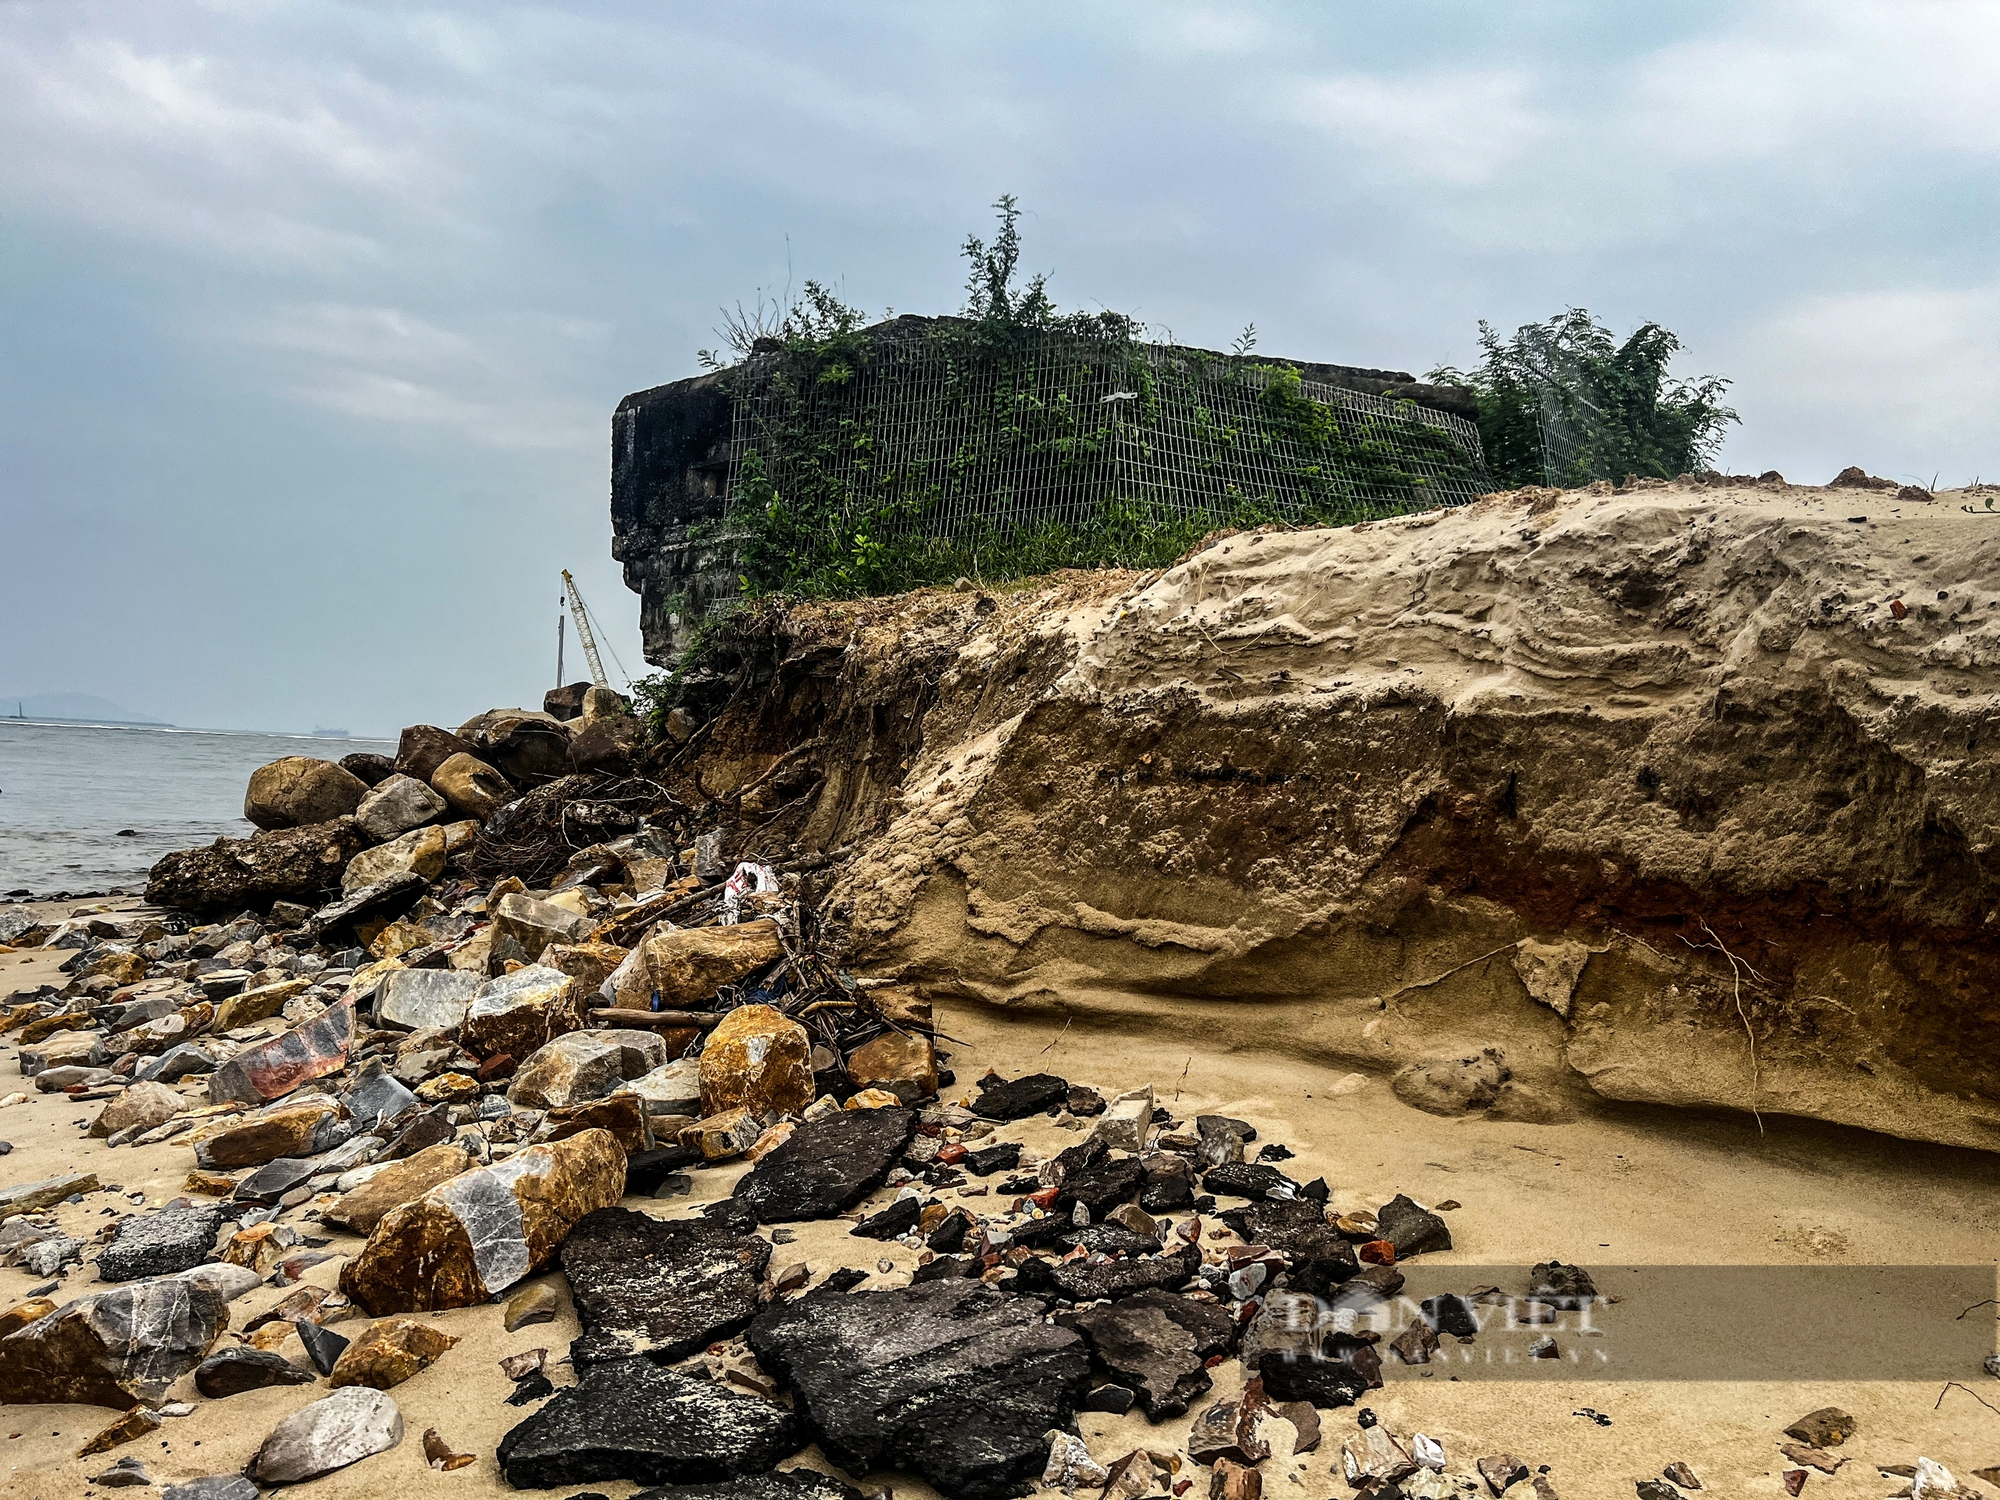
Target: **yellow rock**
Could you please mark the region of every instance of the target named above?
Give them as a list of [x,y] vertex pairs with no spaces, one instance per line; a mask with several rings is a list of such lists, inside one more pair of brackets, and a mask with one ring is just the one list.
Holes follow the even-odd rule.
[[378,959],[400,958],[403,954],[431,945],[436,939],[418,923],[405,920],[392,921],[377,935],[368,951]]
[[360,1385],[386,1391],[408,1379],[458,1343],[460,1339],[410,1318],[384,1318],[373,1324],[341,1352],[327,1382],[334,1387]]
[[846,1108],[851,1110],[896,1107],[902,1103],[897,1095],[884,1089],[871,1088],[859,1091],[847,1101]]
[[540,957],[544,965],[569,975],[576,981],[575,988],[586,996],[599,990],[606,979],[626,957],[629,950],[612,943],[597,941],[587,941],[574,944],[551,944]]
[[792,1137],[798,1127],[795,1121],[786,1120],[772,1126],[761,1134],[758,1138],[744,1153],[746,1160],[755,1163]]
[[417,1097],[427,1103],[453,1103],[470,1101],[480,1096],[480,1085],[476,1079],[463,1073],[449,1072],[425,1081],[415,1092]]
[[622,978],[616,997],[619,1007],[650,1010],[653,993],[658,992],[662,1009],[696,1008],[705,1005],[724,984],[734,984],[776,961],[784,953],[776,922],[762,920],[730,926],[684,929],[657,923],[640,944],[640,956]]
[[0,1338],[24,1327],[57,1310],[58,1304],[44,1296],[27,1300],[0,1314]]
[[469,1170],[477,1161],[453,1140],[430,1147],[383,1169],[345,1195],[321,1216],[326,1220],[344,1226],[360,1234],[370,1234],[382,1218],[397,1207],[421,1197],[431,1189]]
[[233,1194],[236,1184],[236,1178],[223,1174],[196,1169],[189,1172],[184,1182],[184,1191],[215,1197],[227,1197]]
[[414,871],[430,881],[442,873],[447,855],[446,839],[442,828],[434,825],[414,830],[379,846],[361,851],[350,860],[342,876],[343,894],[350,894],[399,873]]
[[738,1155],[749,1149],[762,1137],[767,1127],[765,1118],[748,1109],[734,1108],[693,1123],[679,1131],[680,1144],[698,1147],[707,1160],[721,1160]]
[[153,1411],[142,1405],[136,1405],[94,1437],[77,1452],[79,1457],[94,1455],[135,1440],[159,1429],[163,1420]]
[[815,1098],[811,1064],[811,1039],[805,1028],[768,1005],[749,1005],[731,1011],[714,1030],[701,1056],[699,1076],[703,1108],[710,1116],[738,1107],[748,1107],[768,1119],[803,1111]]
[[135,952],[114,952],[103,955],[84,968],[82,977],[109,975],[120,985],[134,984],[143,978],[149,966],[146,960]]
[[561,1142],[530,1146],[501,1161],[469,1171],[390,1211],[380,1220],[363,1249],[341,1269],[339,1289],[372,1315],[476,1305],[553,1263],[568,1232],[590,1211],[616,1205],[624,1193],[626,1155],[607,1131],[589,1130]]
[[296,978],[245,990],[223,1002],[215,1016],[215,1030],[225,1031],[267,1019],[279,1013],[287,1001],[310,986],[310,979]]
[[933,1044],[928,1036],[888,1031],[857,1049],[848,1058],[847,1073],[856,1084],[882,1086],[900,1094],[899,1083],[914,1091],[912,1097],[926,1097],[937,1092],[937,1076]]

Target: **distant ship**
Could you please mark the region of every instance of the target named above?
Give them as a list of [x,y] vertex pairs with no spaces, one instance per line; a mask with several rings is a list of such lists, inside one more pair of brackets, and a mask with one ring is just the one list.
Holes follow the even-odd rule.
[[350,738],[350,731],[345,728],[316,727],[311,731],[312,737],[333,738]]

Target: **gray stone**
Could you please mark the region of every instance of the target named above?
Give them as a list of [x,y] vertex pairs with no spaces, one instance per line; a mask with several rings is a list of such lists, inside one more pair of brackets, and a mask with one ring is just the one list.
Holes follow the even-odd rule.
[[515,892],[502,897],[492,917],[496,937],[513,937],[531,957],[538,957],[550,943],[573,943],[581,941],[590,932],[591,922],[568,909]]
[[114,1080],[118,1075],[109,1069],[91,1066],[65,1065],[44,1068],[33,1074],[37,1091],[45,1093],[60,1092],[76,1086],[96,1087]]
[[203,1477],[166,1487],[162,1492],[161,1500],[260,1500],[256,1484],[239,1474],[202,1476]]
[[397,1446],[403,1435],[403,1420],[395,1402],[386,1394],[365,1386],[347,1386],[293,1413],[278,1424],[247,1466],[247,1474],[261,1484],[296,1483],[314,1478]]
[[390,841],[443,815],[447,809],[446,801],[421,780],[395,773],[379,783],[363,797],[355,811],[356,820],[367,834],[378,843]]
[[238,1183],[233,1195],[234,1201],[263,1204],[274,1203],[293,1189],[304,1184],[322,1170],[320,1157],[293,1158],[279,1157],[262,1165]]
[[138,1282],[85,1296],[0,1339],[0,1404],[71,1403],[102,1405],[124,1412],[135,1405],[157,1403],[169,1384],[198,1365],[228,1324],[227,1303],[220,1293],[179,1276]]
[[202,1396],[212,1398],[224,1398],[247,1391],[279,1385],[313,1384],[315,1376],[273,1351],[244,1346],[221,1349],[202,1363],[195,1372],[195,1386]]
[[453,1030],[462,1024],[469,1005],[484,981],[479,975],[451,969],[407,969],[389,973],[375,996],[374,1012],[377,1024],[411,1030]]
[[32,1277],[42,1278],[56,1275],[64,1265],[81,1259],[82,1247],[77,1241],[59,1234],[28,1245],[21,1250],[18,1263],[22,1269]]
[[116,1488],[150,1486],[153,1481],[142,1460],[130,1455],[118,1460],[107,1469],[90,1478],[90,1483],[103,1488]]
[[113,1240],[99,1252],[96,1263],[99,1279],[110,1283],[180,1273],[203,1263],[211,1252],[224,1215],[216,1208],[191,1207],[179,1209],[163,1209],[122,1221]]
[[148,1062],[138,1070],[136,1077],[141,1081],[170,1083],[191,1075],[213,1072],[217,1065],[216,1060],[200,1047],[192,1044],[180,1044]]
[[354,1086],[341,1100],[361,1128],[380,1127],[396,1120],[409,1110],[419,1107],[420,1102],[414,1093],[392,1074],[384,1072],[371,1075]]
[[518,1067],[507,1094],[514,1105],[545,1109],[566,1107],[606,1097],[626,1080],[626,1051],[617,1041],[607,1040],[608,1032],[574,1032],[558,1037],[536,1051]]
[[233,1301],[262,1284],[262,1278],[254,1269],[218,1262],[201,1265],[183,1273],[179,1279],[213,1292],[226,1302]]
[[645,1100],[648,1114],[655,1117],[672,1116],[702,1117],[699,1057],[687,1057],[660,1066],[631,1081],[621,1092],[635,1092]]

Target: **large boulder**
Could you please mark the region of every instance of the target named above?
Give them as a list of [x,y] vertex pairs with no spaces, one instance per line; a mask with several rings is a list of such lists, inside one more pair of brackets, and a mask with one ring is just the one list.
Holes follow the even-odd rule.
[[628,713],[617,713],[586,720],[575,727],[570,737],[569,749],[570,759],[577,771],[622,775],[629,772],[643,747],[644,735],[639,721]]
[[338,764],[372,789],[396,773],[394,758],[371,752],[356,752],[340,758]]
[[518,709],[498,709],[489,711],[459,727],[459,736],[473,746],[475,754],[500,770],[517,786],[531,788],[571,774],[569,726],[550,714]]
[[348,862],[341,880],[343,893],[350,896],[406,872],[416,873],[427,881],[436,879],[443,871],[447,856],[447,841],[443,827],[430,826],[418,828],[379,846],[361,851]]
[[367,834],[378,842],[386,842],[441,817],[447,810],[446,801],[426,783],[407,775],[391,774],[368,792],[355,811],[356,820]]
[[812,1041],[805,1028],[768,1005],[747,1005],[729,1012],[711,1033],[701,1056],[699,1073],[704,1111],[711,1115],[744,1107],[771,1119],[803,1112],[816,1096],[811,1064]]
[[394,764],[395,771],[429,785],[439,767],[456,754],[476,754],[475,746],[451,732],[431,725],[413,725],[402,731]]
[[533,958],[538,958],[549,944],[573,944],[583,939],[592,928],[589,919],[565,906],[538,900],[520,892],[512,892],[500,898],[492,913],[495,936],[513,938]]
[[476,1305],[550,1264],[573,1226],[592,1210],[615,1205],[624,1193],[625,1154],[607,1131],[591,1130],[565,1140],[526,1148],[505,1160],[465,1173],[390,1211],[379,1221],[362,1250],[341,1269],[339,1289],[373,1315]]
[[391,1026],[407,1030],[455,1030],[462,1024],[471,1001],[483,984],[477,975],[451,969],[403,969],[386,974],[375,996],[373,1011],[377,1026]]
[[812,1434],[835,1465],[857,1476],[893,1468],[913,1474],[946,1495],[971,1500],[1008,1500],[1026,1492],[1047,1461],[1049,1429],[1066,1428],[1089,1382],[1090,1359],[1077,1333],[1042,1321],[1047,1305],[1032,1297],[1012,1296],[975,1281],[949,1278],[871,1294],[811,1297],[775,1305],[752,1322],[748,1339],[761,1367],[792,1386]]
[[335,762],[302,756],[287,756],[264,765],[251,774],[243,806],[243,816],[262,830],[277,830],[323,823],[354,813],[369,790],[366,783]]
[[459,1032],[462,1045],[482,1057],[506,1053],[523,1060],[555,1038],[582,1029],[587,1021],[583,997],[573,979],[557,970],[534,964],[482,984],[469,1003]]
[[548,1043],[519,1064],[507,1094],[515,1105],[543,1109],[566,1108],[608,1096],[626,1081],[642,1078],[666,1062],[664,1042],[654,1033],[636,1030],[609,1029],[571,1032]]
[[766,919],[729,926],[683,929],[659,922],[648,933],[615,983],[614,999],[623,1008],[650,1009],[656,995],[661,1009],[704,1007],[723,985],[737,983],[778,960],[785,954],[776,922]]
[[123,1412],[139,1404],[155,1405],[171,1383],[199,1365],[229,1322],[225,1295],[189,1278],[169,1277],[139,1282],[80,1298],[0,1339],[0,1404],[73,1403],[106,1406]]
[[461,816],[482,822],[515,797],[514,789],[496,769],[471,754],[459,753],[448,758],[433,773],[430,784]]
[[555,720],[572,721],[581,717],[584,699],[592,684],[588,682],[577,682],[546,691],[544,697],[543,711]]
[[245,839],[218,838],[212,845],[169,853],[154,864],[149,875],[145,898],[154,905],[200,912],[266,907],[275,900],[301,901],[317,906],[322,893],[339,885],[342,869],[369,841],[352,817],[341,817],[329,822],[255,834]]

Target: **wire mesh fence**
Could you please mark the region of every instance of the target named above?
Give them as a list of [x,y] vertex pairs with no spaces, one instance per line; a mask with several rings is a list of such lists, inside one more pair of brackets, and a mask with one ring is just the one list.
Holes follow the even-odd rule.
[[1290,367],[1165,345],[1041,336],[999,358],[969,356],[963,344],[920,336],[873,343],[864,358],[802,371],[784,355],[761,356],[742,367],[734,391],[726,517],[742,515],[744,461],[756,453],[763,478],[781,496],[808,492],[871,520],[882,534],[916,533],[950,539],[1052,523],[1081,529],[1116,505],[1160,519],[1211,518],[1219,522],[1247,512],[1289,521],[1351,520],[1466,503],[1491,488],[1474,424],[1434,409],[1305,380]]

